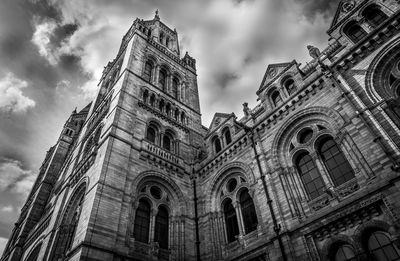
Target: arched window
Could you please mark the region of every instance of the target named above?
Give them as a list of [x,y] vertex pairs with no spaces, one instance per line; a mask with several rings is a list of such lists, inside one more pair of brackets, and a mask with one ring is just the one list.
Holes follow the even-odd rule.
[[368,240],[368,249],[376,261],[383,261],[400,260],[400,252],[398,248],[392,243],[388,234],[382,231],[374,231],[370,236]]
[[163,90],[167,89],[166,88],[167,82],[167,72],[163,67],[159,72],[159,87]]
[[154,107],[155,105],[155,96],[153,93],[150,98],[150,105]]
[[174,98],[178,98],[178,91],[179,81],[175,76],[172,83],[172,95]]
[[167,103],[165,111],[165,112],[169,117],[171,114],[171,104],[169,103]]
[[308,153],[304,153],[297,157],[295,164],[307,193],[311,199],[313,199],[323,194],[325,186],[321,176],[317,169],[315,163],[311,157]]
[[72,247],[75,234],[78,223],[80,216],[84,199],[86,188],[86,184],[84,183],[78,187],[76,191],[67,205],[67,208],[64,214],[55,242],[52,253],[49,260],[57,260],[64,257],[68,250]]
[[165,150],[170,151],[172,150],[172,139],[170,135],[169,134],[165,134],[163,137],[163,143],[162,145]]
[[169,227],[169,217],[168,210],[163,206],[159,206],[157,214],[155,220],[155,226],[154,241],[159,243],[160,248],[167,249],[168,249]]
[[143,93],[143,102],[147,104],[148,100],[148,98],[149,94],[147,90],[146,89]]
[[225,129],[224,127],[223,133],[225,140],[225,141],[227,145],[231,143],[232,142],[231,135],[230,131],[228,127],[226,127]]
[[162,113],[164,110],[164,100],[161,99],[159,102],[159,109]]
[[249,194],[247,189],[240,194],[240,203],[242,214],[245,231],[246,234],[257,229],[258,222],[256,213],[253,201]]
[[175,110],[174,117],[177,122],[179,118],[179,110],[177,107]]
[[151,81],[153,68],[154,67],[152,62],[150,61],[148,61],[145,63],[144,74],[143,76],[145,80],[149,82]]
[[185,118],[185,113],[183,112],[181,112],[181,119],[180,120],[182,124],[185,124],[186,116]]
[[275,90],[271,95],[271,100],[275,107],[276,107],[282,104],[283,102],[280,94],[279,91]]
[[221,143],[219,138],[218,137],[214,137],[212,141],[215,152],[216,153],[220,152],[222,149]]
[[135,214],[134,235],[135,240],[140,242],[147,243],[148,243],[149,239],[150,217],[150,212],[151,208],[149,203],[145,200],[140,198],[138,207]]
[[166,42],[165,44],[168,48],[169,46],[170,40],[168,36],[166,38]]
[[346,35],[355,43],[359,42],[361,40],[366,36],[367,36],[367,32],[358,24],[355,22],[350,22],[345,26],[343,30]]
[[354,250],[352,246],[348,244],[344,244],[338,247],[334,256],[334,261],[357,261],[357,258],[355,254]]
[[223,208],[224,212],[226,227],[227,236],[228,242],[232,242],[236,239],[235,238],[239,233],[238,223],[235,209],[234,208],[230,199],[227,199],[225,203]]
[[39,245],[35,247],[35,248],[29,255],[29,257],[25,260],[28,261],[37,261],[38,259],[41,247],[42,244],[39,244]]
[[389,17],[376,5],[370,5],[372,6],[368,6],[363,12],[362,15],[372,27],[377,27],[387,19]]
[[157,130],[154,125],[153,127],[152,125],[147,128],[146,138],[149,142],[156,143],[156,139],[158,131]]
[[289,95],[292,95],[296,90],[296,88],[294,80],[290,77],[291,78],[287,78],[283,83],[284,88],[286,89]]
[[318,152],[321,157],[323,162],[326,167],[335,186],[338,186],[354,178],[354,174],[353,170],[342,152],[339,147],[333,139],[330,137],[323,140],[320,144]]

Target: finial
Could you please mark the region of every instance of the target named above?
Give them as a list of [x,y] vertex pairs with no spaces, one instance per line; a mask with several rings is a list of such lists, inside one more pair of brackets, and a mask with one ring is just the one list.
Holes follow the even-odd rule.
[[156,8],[155,15],[155,19],[159,20],[160,19],[159,14],[158,8],[157,10]]

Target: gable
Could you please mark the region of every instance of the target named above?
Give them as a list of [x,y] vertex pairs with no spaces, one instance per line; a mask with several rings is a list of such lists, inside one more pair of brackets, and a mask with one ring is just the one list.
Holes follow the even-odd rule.
[[336,10],[336,12],[330,26],[328,30],[328,32],[330,32],[335,29],[337,25],[338,25],[348,17],[355,12],[361,1],[359,0],[342,0],[339,4]]
[[223,113],[216,113],[214,116],[212,121],[209,127],[208,132],[209,133],[215,130],[216,129],[227,120],[231,118],[231,117],[236,118],[235,114],[233,113],[229,114]]
[[295,59],[291,62],[282,63],[272,64],[268,65],[262,81],[258,91],[257,90],[257,94],[261,93],[269,83],[273,81],[274,79],[278,77],[283,73],[289,69],[292,65],[296,63]]

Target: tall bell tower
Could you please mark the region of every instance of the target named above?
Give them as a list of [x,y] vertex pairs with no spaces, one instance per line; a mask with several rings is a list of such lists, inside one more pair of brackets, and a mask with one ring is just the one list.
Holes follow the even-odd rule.
[[[82,127],[71,142],[72,146],[63,158],[51,158],[50,161],[58,161],[60,169],[56,174],[56,180],[47,190],[52,192],[40,199],[43,206],[40,215],[24,234],[23,239],[20,234],[13,235],[14,240],[7,248],[1,260],[185,260],[193,260],[195,256],[195,226],[192,179],[193,163],[202,141],[203,130],[201,122],[195,60],[187,53],[181,58],[177,31],[170,28],[162,22],[157,11],[152,20],[135,20],[125,35],[115,59],[107,64],[100,79],[98,96],[91,104]],[[32,212],[37,204],[28,204],[27,214]]]

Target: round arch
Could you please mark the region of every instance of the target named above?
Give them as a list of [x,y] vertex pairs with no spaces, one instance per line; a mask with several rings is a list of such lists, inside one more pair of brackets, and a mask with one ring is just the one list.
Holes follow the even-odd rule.
[[385,84],[384,75],[393,60],[400,58],[400,38],[394,40],[385,46],[376,56],[370,64],[367,71],[365,83],[367,96],[373,104],[381,101],[384,99],[391,99],[393,96],[391,92],[385,88]]
[[327,240],[322,247],[321,252],[322,261],[327,261],[331,259],[329,257],[333,254],[332,251],[334,251],[336,247],[341,245],[343,244],[347,244],[352,246],[356,254],[359,252],[359,248],[358,250],[356,244],[352,238],[346,235],[340,234],[332,237]]
[[218,205],[217,198],[217,194],[222,184],[229,178],[233,175],[238,174],[244,178],[250,186],[256,182],[254,174],[250,167],[246,164],[242,162],[232,162],[227,164],[218,171],[214,177],[209,183],[205,190],[207,197],[208,206],[213,210],[217,209]]
[[272,154],[272,158],[277,165],[287,165],[291,161],[287,157],[289,150],[290,152],[291,137],[297,133],[297,130],[308,123],[315,123],[320,125],[324,127],[332,132],[332,134],[338,133],[345,122],[343,118],[335,111],[325,107],[312,107],[310,108],[306,108],[298,112],[289,118],[279,129],[272,143],[271,150]]

